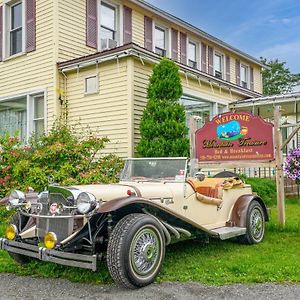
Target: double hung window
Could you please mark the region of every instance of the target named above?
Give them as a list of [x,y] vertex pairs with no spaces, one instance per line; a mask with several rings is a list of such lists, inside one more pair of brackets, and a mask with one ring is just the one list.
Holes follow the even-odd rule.
[[245,65],[241,64],[241,86],[245,88],[248,88],[249,77],[248,74],[248,67]]
[[22,44],[23,36],[22,38],[23,33],[22,22],[22,2],[19,2],[9,7],[10,11],[10,23],[9,21],[10,27],[10,37],[9,35],[10,43],[10,55],[14,55],[20,52],[22,52]]
[[119,38],[119,34],[117,29],[118,25],[118,10],[117,6],[111,5],[105,2],[101,2],[100,9],[100,34],[101,46],[101,50],[104,50],[113,48],[117,47]]
[[197,67],[197,47],[196,43],[189,41],[188,46],[188,65],[192,68],[196,69]]
[[166,56],[167,50],[166,44],[167,46],[166,38],[167,36],[166,31],[164,28],[157,26],[155,26],[155,35],[154,33],[155,39],[155,53],[156,53],[162,56]]
[[217,53],[215,53],[214,58],[214,76],[217,78],[222,79],[223,77],[223,56],[221,54]]

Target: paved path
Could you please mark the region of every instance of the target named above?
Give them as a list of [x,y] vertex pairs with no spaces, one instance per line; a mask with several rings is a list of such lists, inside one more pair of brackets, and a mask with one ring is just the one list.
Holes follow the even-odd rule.
[[27,276],[23,277],[19,277],[11,274],[0,274],[0,299],[19,299],[33,300],[42,299],[57,299],[61,300],[88,299],[96,300],[101,299],[133,300],[136,299],[154,299],[156,300],[165,299],[169,300],[174,299],[192,300],[193,299],[228,299],[232,300],[239,299],[249,299],[254,300],[262,299],[266,300],[271,299],[300,299],[300,285],[290,285],[284,284],[280,285],[272,284],[240,285],[230,285],[217,287],[213,286],[208,286],[196,283],[170,283],[154,284],[138,290],[129,290],[123,289],[114,285],[101,285],[72,283],[68,281],[59,279],[32,278]]

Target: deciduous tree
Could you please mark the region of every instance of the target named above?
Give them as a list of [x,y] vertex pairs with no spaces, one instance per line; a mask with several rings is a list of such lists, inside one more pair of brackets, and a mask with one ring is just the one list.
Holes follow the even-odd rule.
[[261,57],[261,62],[267,66],[262,72],[263,82],[263,95],[274,95],[287,93],[292,91],[294,87],[300,84],[300,73],[296,74],[292,74],[289,69],[285,66],[286,62],[281,62],[277,59],[273,60],[269,60]]

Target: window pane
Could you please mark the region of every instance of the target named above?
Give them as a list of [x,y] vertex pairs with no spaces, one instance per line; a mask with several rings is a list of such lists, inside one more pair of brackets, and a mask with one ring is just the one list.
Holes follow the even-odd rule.
[[189,52],[189,59],[193,61],[196,61],[196,46],[195,44],[190,42],[189,45],[188,54]]
[[22,3],[20,3],[11,7],[11,28],[12,30],[17,28],[22,27]]
[[183,95],[180,99],[179,102],[180,104],[184,105],[185,109],[186,117],[186,126],[189,127],[189,121],[191,116],[197,116],[199,117],[197,121],[197,128],[201,128],[205,123],[205,122],[209,120],[210,116],[212,116],[213,112],[213,106],[211,102]]
[[112,7],[106,4],[101,3],[101,26],[104,26],[110,29],[115,30],[115,9]]
[[26,137],[27,125],[27,115],[26,102],[27,104],[26,98],[23,99],[6,101],[0,102],[0,134],[1,136],[4,132],[8,132],[12,135],[18,130],[20,134],[20,138],[25,141]]
[[155,46],[162,49],[165,49],[165,30],[164,30],[160,28],[156,27],[155,30]]
[[[101,28],[101,39],[105,39],[103,40],[109,39],[113,39],[114,41],[114,31],[109,30],[102,27]],[[104,48],[106,45],[105,43],[105,45]],[[105,42],[106,44],[106,41]]]
[[155,48],[155,53],[159,54],[161,56],[165,57],[166,55],[166,50],[156,47]]
[[42,96],[38,96],[40,97],[35,97],[34,100],[34,119],[37,119],[44,118],[44,97]]
[[214,63],[214,69],[217,71],[222,72],[221,67],[222,63],[221,56],[216,54],[215,56]]
[[10,55],[13,55],[17,53],[22,52],[22,28],[16,30],[11,32],[10,35]]
[[243,82],[247,82],[247,67],[242,65],[241,68],[241,81]]
[[97,92],[97,76],[93,76],[93,77],[86,78],[85,81],[85,92],[88,93],[93,93]]
[[41,136],[42,134],[43,136],[44,130],[44,120],[37,120],[35,121],[34,122],[34,136],[37,138]]

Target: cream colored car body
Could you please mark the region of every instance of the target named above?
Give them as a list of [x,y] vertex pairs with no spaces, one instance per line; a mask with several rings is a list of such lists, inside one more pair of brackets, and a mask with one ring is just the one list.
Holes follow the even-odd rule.
[[[196,191],[188,181],[183,182],[167,181],[158,182],[138,181],[122,181],[118,184],[102,185],[86,185],[74,186],[82,191],[89,192],[96,196],[98,201],[106,202],[118,198],[123,198],[128,197],[128,191],[132,192],[136,189],[141,193],[141,197],[157,204],[166,210],[183,219],[197,227],[208,230],[226,226],[226,223],[230,218],[236,200],[241,196],[246,194],[251,196],[252,192],[250,185],[243,185],[237,188],[233,188],[228,190],[222,190],[222,198],[223,202],[220,207],[214,205],[203,203],[198,200]],[[208,178],[198,184],[201,186],[214,186],[216,181],[213,182]],[[220,178],[218,183],[222,183],[227,178]]]

